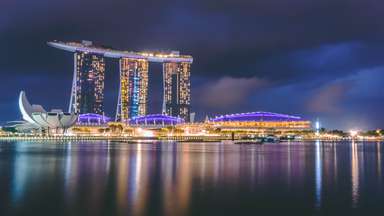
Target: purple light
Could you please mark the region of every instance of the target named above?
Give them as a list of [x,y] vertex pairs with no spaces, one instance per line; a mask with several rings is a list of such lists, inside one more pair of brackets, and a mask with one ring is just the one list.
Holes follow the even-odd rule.
[[268,122],[281,121],[301,121],[302,119],[301,117],[282,114],[273,113],[267,112],[249,112],[251,113],[247,113],[231,114],[222,116],[211,119],[211,121],[215,122],[230,121],[238,121],[242,122],[251,121]]
[[135,117],[129,120],[129,123],[133,125],[173,125],[183,123],[185,122],[184,119],[183,119],[176,117],[159,114],[150,114],[152,115],[141,116]]
[[103,115],[91,113],[86,113],[88,114],[80,114],[78,118],[78,122],[82,124],[104,124],[110,121],[111,118],[108,117]]

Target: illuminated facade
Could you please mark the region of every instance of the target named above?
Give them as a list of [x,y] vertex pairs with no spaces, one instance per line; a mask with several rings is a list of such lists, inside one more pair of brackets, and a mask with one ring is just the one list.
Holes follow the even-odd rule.
[[180,117],[188,121],[190,113],[190,63],[186,62],[167,62],[163,64],[163,86],[164,90],[163,107],[163,113],[166,113],[167,115]]
[[90,125],[88,126],[95,125],[104,125],[111,121],[111,118],[108,117],[103,115],[91,113],[86,113],[88,114],[80,114],[78,117],[77,125]]
[[131,126],[142,126],[140,127],[149,126],[162,126],[160,127],[172,126],[185,123],[184,119],[172,116],[168,116],[163,114],[150,114],[152,115],[139,116],[132,118],[131,118],[129,122]]
[[120,86],[118,104],[116,114],[116,120],[119,121],[125,122],[129,119],[137,116],[146,115],[147,111],[148,85],[148,61],[143,59],[138,59],[120,58]]
[[266,132],[274,132],[278,131],[282,132],[289,131],[296,131],[311,130],[311,122],[303,119],[301,117],[282,114],[273,113],[267,112],[251,112],[249,113],[244,113],[224,115],[211,119],[209,123],[215,128],[219,128],[223,131],[243,131]]
[[74,73],[71,96],[70,103],[69,112],[73,112],[81,114],[86,113],[92,113],[103,114],[104,85],[105,61],[102,55],[92,53],[78,52],[74,52]]
[[78,118],[78,114],[74,113],[66,113],[59,109],[53,109],[48,112],[40,105],[31,105],[28,100],[24,91],[21,91],[19,98],[19,108],[22,115],[23,120],[30,124],[24,124],[26,125],[30,125],[37,128],[46,130],[55,129],[55,130],[62,129],[65,131],[69,128],[75,124]]
[[51,46],[63,50],[75,53],[75,64],[73,85],[69,110],[82,114],[89,113],[103,114],[103,98],[105,65],[104,61],[104,57],[120,59],[120,81],[119,96],[116,114],[116,121],[128,122],[127,120],[136,116],[147,115],[148,91],[148,62],[155,62],[163,64],[163,84],[164,90],[163,113],[168,115],[182,118],[188,121],[190,114],[190,67],[193,61],[192,56],[186,55],[180,55],[179,51],[155,52],[138,52],[124,51],[103,47],[93,45],[91,41],[73,42],[66,42],[54,41],[47,44]]

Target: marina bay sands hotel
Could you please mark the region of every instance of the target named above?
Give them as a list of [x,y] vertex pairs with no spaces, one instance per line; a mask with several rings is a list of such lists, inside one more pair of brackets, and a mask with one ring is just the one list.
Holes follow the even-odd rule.
[[69,112],[75,112],[81,114],[90,113],[103,114],[104,87],[105,67],[105,58],[115,58],[119,59],[120,80],[119,93],[116,115],[116,121],[120,121],[124,122],[133,117],[147,115],[148,97],[148,76],[149,62],[158,62],[163,64],[163,113],[172,116],[177,116],[183,118],[188,121],[190,114],[190,67],[193,61],[192,56],[180,55],[179,51],[161,52],[138,52],[122,51],[104,47],[96,46],[90,41],[74,42],[66,42],[54,41],[47,44],[62,50],[69,51],[74,53],[74,70],[72,87],[69,108]]

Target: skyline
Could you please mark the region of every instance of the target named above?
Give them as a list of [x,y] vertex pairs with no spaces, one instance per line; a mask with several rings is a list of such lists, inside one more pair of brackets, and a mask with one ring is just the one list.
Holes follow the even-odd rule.
[[[319,118],[325,127],[347,129],[351,128],[368,129],[383,128],[384,117],[379,115],[384,103],[384,95],[381,85],[384,81],[382,53],[384,49],[382,41],[384,30],[378,21],[382,18],[383,3],[350,1],[326,1],[317,4],[300,1],[290,1],[291,7],[277,7],[265,1],[250,3],[243,1],[235,5],[229,1],[215,7],[209,2],[198,1],[193,3],[163,4],[156,5],[156,10],[146,7],[144,1],[131,4],[98,2],[87,5],[73,1],[57,3],[41,0],[33,3],[33,9],[26,11],[20,1],[0,3],[8,12],[0,16],[0,44],[3,50],[0,55],[0,73],[4,75],[6,81],[0,87],[0,111],[7,114],[0,116],[0,123],[17,119],[17,96],[20,90],[26,90],[30,95],[31,99],[48,107],[68,108],[73,68],[73,56],[48,47],[45,43],[55,39],[69,41],[89,40],[123,49],[140,51],[150,49],[178,50],[193,55],[196,61],[192,66],[192,112],[196,112],[199,120],[207,115],[260,111],[266,111],[299,115],[311,120]],[[111,76],[106,76],[106,111],[109,117],[114,116],[117,93],[118,61],[107,60],[106,72]],[[151,91],[149,98],[149,113],[160,113],[161,101],[156,91]],[[131,24],[130,29],[124,20],[131,20],[145,9],[147,16]],[[161,69],[151,66],[156,74],[149,84],[156,85],[161,78]],[[96,17],[97,11],[105,11],[108,15]],[[83,13],[70,16],[81,8]],[[116,13],[128,9],[133,13]],[[25,20],[21,20],[17,15],[22,13]],[[62,82],[52,84],[55,79]],[[160,85],[152,88],[160,90]],[[55,91],[45,91],[47,87]],[[55,19],[48,19],[54,14]]]

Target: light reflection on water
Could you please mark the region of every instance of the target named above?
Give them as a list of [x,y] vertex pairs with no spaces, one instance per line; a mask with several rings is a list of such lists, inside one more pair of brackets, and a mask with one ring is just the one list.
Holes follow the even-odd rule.
[[351,175],[352,180],[352,199],[353,207],[356,207],[358,203],[359,195],[359,162],[358,145],[356,142],[352,141],[352,145],[351,143],[352,149],[352,162],[351,160],[352,166],[352,172],[351,170],[352,176]]
[[316,157],[315,161],[316,165],[315,170],[316,168],[316,207],[319,208],[321,207],[321,202],[322,184],[322,165],[321,146],[320,141],[316,141],[315,146],[316,144]]
[[309,143],[286,143],[244,146],[216,143],[178,143],[174,142],[152,143],[141,142],[137,143],[97,142],[83,142],[44,143],[34,142],[0,142],[0,215],[18,215],[27,214],[32,211],[41,215],[201,215],[232,215],[236,213],[253,214],[266,211],[270,214],[294,213],[303,215],[347,212],[356,213],[383,210],[384,193],[382,185],[382,143],[362,143],[358,142],[346,143],[317,142]]

